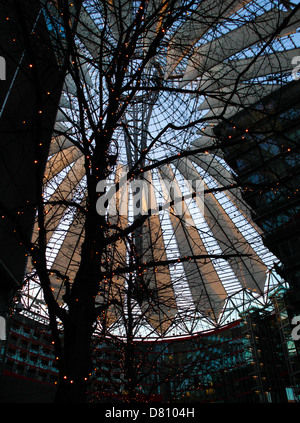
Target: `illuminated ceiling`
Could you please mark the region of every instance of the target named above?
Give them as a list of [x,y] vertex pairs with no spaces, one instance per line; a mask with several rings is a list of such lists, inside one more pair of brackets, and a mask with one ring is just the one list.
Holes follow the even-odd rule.
[[[297,30],[300,17],[299,11],[281,28],[290,12],[279,4],[277,8],[269,2],[204,0],[195,3],[183,19],[172,26],[143,74],[146,89],[141,88],[122,117],[123,126],[115,128],[110,152],[118,154],[117,164],[112,168],[111,180],[118,181],[123,172],[131,169],[141,157],[141,152],[153,142],[153,146],[144,158],[144,165],[153,167],[142,175],[155,208],[168,203],[167,183],[173,182],[172,200],[180,198],[185,214],[178,213],[176,203],[150,216],[141,229],[135,241],[143,262],[172,260],[171,264],[142,272],[149,296],[138,292],[133,300],[138,327],[146,327],[156,333],[168,335],[191,333],[212,328],[236,318],[251,303],[264,305],[266,292],[276,283],[271,271],[276,258],[263,246],[260,230],[254,225],[249,208],[244,202],[239,188],[232,188],[234,177],[217,148],[204,151],[215,143],[213,128],[220,120],[220,113],[227,119],[245,107],[251,107],[262,97],[279,88],[278,75],[287,83],[292,70],[292,59],[297,52]],[[82,151],[69,140],[68,133],[80,143],[77,89],[71,75],[67,75],[56,122],[44,179],[46,208],[49,269],[53,271],[52,284],[57,297],[62,303],[63,286],[55,271],[65,274],[72,281],[77,270],[84,233],[83,222],[79,212],[66,205],[66,201],[76,201],[84,206],[86,193],[84,159]],[[90,106],[95,115],[109,100],[105,85],[99,89],[101,78],[110,65],[109,47],[104,52],[98,64],[101,33],[104,24],[101,10],[87,4],[80,17],[77,29],[78,47],[81,57],[81,77]],[[107,4],[109,27],[109,44],[114,47],[132,25],[136,2],[110,0]],[[140,54],[145,56],[157,34],[162,30],[168,13],[168,6],[160,10],[161,0],[149,1],[145,19],[153,16],[145,31],[140,37]],[[129,271],[100,284],[98,303],[117,297],[126,305],[126,288],[130,275]],[[118,240],[107,254],[105,266],[113,272],[117,265],[128,265],[130,258],[129,246]],[[117,207],[122,207],[123,212],[109,220],[124,227],[134,220],[131,192]],[[119,306],[112,306],[105,315],[106,323],[112,330],[122,333],[122,311]],[[133,75],[142,60],[137,56],[130,64],[128,75]],[[194,196],[192,181],[201,181],[202,194]],[[155,163],[182,153],[178,159],[156,166]],[[38,239],[37,223],[33,235],[33,240]],[[33,275],[35,270],[28,265],[28,273]],[[64,200],[64,204],[52,205],[58,200]],[[161,130],[173,124],[158,137]],[[134,275],[138,282],[140,275],[136,271]],[[276,28],[281,29],[270,39]],[[87,123],[87,133],[93,132]],[[149,86],[153,86],[153,90],[149,95]],[[195,257],[189,261],[184,257]]]

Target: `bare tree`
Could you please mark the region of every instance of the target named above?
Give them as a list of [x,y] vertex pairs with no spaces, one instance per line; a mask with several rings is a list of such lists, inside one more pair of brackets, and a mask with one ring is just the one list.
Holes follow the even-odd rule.
[[[231,114],[244,109],[251,110],[256,100],[275,87],[255,84],[255,79],[281,70],[283,60],[289,70],[289,52],[271,53],[280,38],[295,30],[299,13],[298,6],[286,11],[280,2],[268,2],[262,6],[255,4],[245,15],[239,13],[248,2],[228,1],[223,2],[163,1],[92,1],[81,7],[78,17],[74,13],[75,4],[63,0],[53,2],[42,2],[43,12],[51,37],[51,47],[65,76],[65,80],[46,166],[39,152],[41,135],[37,128],[32,134],[36,154],[33,166],[37,166],[36,219],[31,240],[18,226],[17,232],[28,255],[27,280],[38,280],[47,306],[59,370],[58,402],[84,402],[92,368],[91,355],[91,340],[97,324],[101,327],[100,336],[106,337],[114,327],[123,326],[125,333],[117,340],[124,339],[126,376],[130,398],[134,399],[137,382],[133,359],[135,332],[142,329],[164,336],[178,311],[178,301],[185,300],[185,313],[181,314],[181,321],[190,318],[189,301],[193,302],[195,309],[217,325],[228,294],[210,260],[228,261],[242,285],[257,293],[263,292],[266,267],[223,210],[212,194],[224,192],[250,218],[237,185],[222,160],[220,149],[223,141],[216,143],[212,124],[229,122]],[[209,229],[216,237],[221,248],[214,253],[205,248],[175,177],[178,169],[188,181],[198,181],[200,174],[191,158],[206,172],[220,183],[210,186],[204,185],[205,209]],[[164,235],[158,212],[167,205],[170,228],[176,232],[179,256],[167,256]],[[175,291],[170,269],[179,262],[190,279],[190,295],[183,299]],[[167,204],[154,204],[154,211],[149,212],[149,198],[158,198],[152,179],[152,172],[157,172],[165,187],[174,182]],[[38,94],[41,89],[39,75],[35,74],[31,78]],[[126,196],[132,188],[133,198],[132,216],[128,212],[130,205]],[[37,103],[36,124],[46,111]],[[102,190],[101,182],[112,181],[113,190]],[[33,36],[24,29],[29,53]],[[197,199],[195,186],[190,184],[190,199]],[[146,195],[138,186],[147,187]],[[63,340],[59,333],[63,326]],[[197,130],[203,137],[196,138]]]

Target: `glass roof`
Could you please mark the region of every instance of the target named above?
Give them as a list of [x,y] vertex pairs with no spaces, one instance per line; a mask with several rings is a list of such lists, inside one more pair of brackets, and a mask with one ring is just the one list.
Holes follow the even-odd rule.
[[[244,202],[240,188],[235,186],[234,174],[225,162],[221,149],[211,147],[217,142],[212,129],[225,118],[229,119],[246,106],[251,108],[258,99],[278,88],[278,71],[284,83],[290,81],[291,60],[297,47],[299,13],[295,14],[276,39],[269,41],[270,35],[289,13],[279,2],[276,8],[274,2],[234,1],[217,2],[209,0],[198,2],[164,2],[151,0],[144,12],[145,29],[139,33],[135,51],[124,69],[122,97],[114,113],[119,113],[119,119],[112,131],[107,153],[112,163],[105,184],[113,195],[105,209],[110,236],[116,234],[115,226],[124,229],[142,215],[147,215],[145,222],[127,237],[111,243],[101,262],[104,274],[96,301],[100,304],[117,298],[118,303],[109,308],[99,320],[99,328],[105,327],[109,332],[123,336],[129,300],[135,316],[135,336],[176,336],[209,330],[236,319],[253,304],[263,307],[268,303],[268,294],[282,283],[274,271],[274,264],[279,261],[263,244],[261,231],[253,222],[249,206]],[[107,78],[116,79],[119,43],[126,43],[126,36],[136,30],[135,22],[138,2],[111,0],[104,12],[101,1],[86,2],[79,18],[76,39],[81,85],[87,103],[83,131],[78,82],[73,72],[67,74],[55,125],[44,180],[45,213],[48,247],[47,256],[53,291],[63,308],[64,283],[61,274],[72,282],[78,268],[84,235],[84,219],[80,207],[85,207],[87,198],[86,159],[95,146],[95,129],[90,122],[108,122],[109,107],[112,96]],[[27,271],[29,284],[26,288],[28,306],[38,308],[40,313],[47,313],[34,267],[29,261]],[[171,3],[175,3],[175,11],[186,6],[186,12],[168,26]],[[150,60],[144,60],[165,27],[167,28]],[[90,142],[90,153],[83,152],[83,133]],[[33,242],[38,240],[38,222],[33,231]],[[103,54],[99,62],[99,48]],[[134,178],[127,178],[131,171]],[[267,40],[268,48],[262,47]],[[137,87],[131,96],[133,86]]]

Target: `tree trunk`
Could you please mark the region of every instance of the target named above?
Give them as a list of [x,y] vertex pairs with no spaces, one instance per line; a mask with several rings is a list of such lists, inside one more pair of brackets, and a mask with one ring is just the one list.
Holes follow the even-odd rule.
[[77,307],[77,311],[72,312],[65,324],[64,331],[64,342],[62,362],[60,368],[60,377],[58,389],[56,395],[55,402],[60,403],[83,403],[87,402],[87,388],[89,379],[92,369],[92,362],[90,356],[90,350],[92,330],[93,323],[90,318],[90,313],[83,307]]
[[[64,298],[68,306],[68,313],[67,317],[64,321],[64,335],[62,364],[60,362],[60,378],[59,385],[56,397],[56,402],[73,403],[85,403],[87,400],[87,388],[92,369],[91,350],[91,342],[93,330],[96,319],[95,302],[101,277],[100,265],[103,240],[103,231],[95,231],[95,228],[99,228],[103,222],[103,216],[99,217],[93,210],[86,218],[85,233],[85,240],[82,246],[82,256],[80,266],[72,286],[68,289]],[[96,253],[100,251],[99,255]]]

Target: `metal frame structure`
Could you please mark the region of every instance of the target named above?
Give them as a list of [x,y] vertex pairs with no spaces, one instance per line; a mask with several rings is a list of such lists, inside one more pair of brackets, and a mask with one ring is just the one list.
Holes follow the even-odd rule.
[[[161,196],[168,182],[173,184],[170,208],[150,216],[147,222],[136,231],[132,241],[135,248],[134,257],[129,243],[118,243],[108,255],[112,260],[128,263],[139,256],[141,261],[170,260],[170,265],[158,272],[148,271],[143,280],[149,292],[155,292],[155,298],[149,308],[149,295],[136,300],[133,307],[139,315],[145,313],[146,317],[141,325],[147,332],[160,336],[201,331],[220,326],[253,302],[265,305],[268,301],[268,290],[277,285],[273,267],[277,259],[264,247],[259,229],[253,224],[249,207],[244,202],[239,188],[232,188],[234,177],[223,159],[220,148],[211,149],[216,141],[212,129],[221,113],[221,119],[228,119],[241,108],[250,107],[256,99],[278,87],[275,77],[279,73],[293,70],[290,60],[295,52],[291,34],[296,33],[300,17],[298,8],[288,10],[279,2],[276,9],[271,2],[226,1],[218,3],[207,0],[194,5],[188,18],[170,30],[167,47],[160,49],[152,62],[142,75],[147,92],[141,88],[122,117],[119,130],[115,131],[109,154],[112,161],[116,184],[121,169],[135,167],[138,162],[141,168],[164,159],[166,163],[138,178],[146,184],[157,205],[169,196]],[[76,135],[76,116],[77,88],[72,75],[66,75],[44,177],[45,197],[50,205],[62,199],[67,203],[84,201],[85,179],[84,158],[83,151],[70,142],[69,134]],[[49,270],[53,272],[52,284],[58,298],[62,301],[63,283],[57,273],[63,274],[71,280],[75,275],[84,234],[82,222],[73,208],[62,205],[47,207],[47,235],[49,250]],[[92,64],[98,57],[103,21],[98,9],[94,14],[88,4],[81,11],[76,35],[82,63],[80,75],[87,92],[100,110],[109,97]],[[106,12],[111,33],[110,40],[115,49],[133,23],[135,3],[127,1],[111,1]],[[129,279],[127,275],[112,280],[108,291],[99,292],[99,302],[118,294],[122,299]],[[153,25],[141,39],[140,54],[145,56],[152,41],[162,28],[162,23],[154,21]],[[34,269],[28,261],[27,273],[29,282],[25,289],[35,299],[42,300]],[[154,155],[143,154],[163,127],[175,122],[180,131],[164,131]],[[105,316],[111,327],[119,330],[120,311],[115,307]],[[195,121],[203,119],[204,127],[199,130],[201,137],[196,136],[191,127],[184,128],[187,117]],[[192,181],[202,181],[204,188],[203,209],[195,193]],[[148,17],[161,10],[162,2],[152,0],[148,5]],[[134,74],[140,63],[138,55],[132,61],[128,72]],[[174,201],[179,198],[184,207],[184,216],[179,216]],[[167,158],[178,153],[187,153],[170,164]],[[129,211],[122,221],[122,225],[136,217]],[[38,240],[38,222],[33,229],[33,243]],[[276,56],[272,50],[277,43],[281,43],[282,49]],[[264,85],[258,79],[268,75],[270,83]],[[101,73],[108,66],[104,58],[100,67]],[[199,20],[208,12],[207,23]],[[127,200],[129,210],[134,200],[132,197]],[[229,260],[220,258],[222,254],[231,256]],[[136,284],[141,285],[141,279],[136,276]],[[28,300],[27,306],[38,303]],[[188,195],[192,196],[191,202],[187,202]],[[173,261],[178,260],[176,270]],[[162,21],[167,16],[162,12]],[[164,151],[167,144],[170,151]]]

